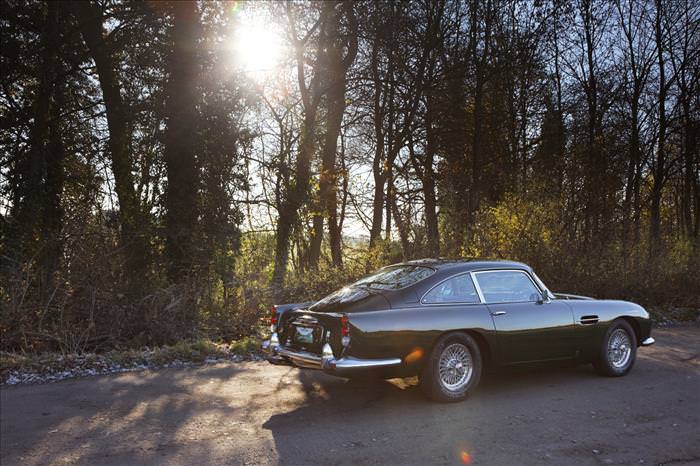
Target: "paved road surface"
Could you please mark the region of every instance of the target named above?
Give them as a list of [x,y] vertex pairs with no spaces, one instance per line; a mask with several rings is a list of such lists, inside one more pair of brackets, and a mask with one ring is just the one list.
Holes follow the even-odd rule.
[[418,388],[404,381],[379,382],[375,385],[338,379],[323,374],[251,362],[96,377],[38,386],[5,387],[1,388],[0,459],[1,465],[81,464],[92,465],[183,464],[379,464],[383,465],[430,464],[494,464],[499,465],[700,464],[700,327],[679,327],[655,331],[656,346],[640,349],[636,367],[628,377],[613,379],[597,377],[590,367],[524,369],[485,377],[477,392],[464,403],[444,405],[425,401]]

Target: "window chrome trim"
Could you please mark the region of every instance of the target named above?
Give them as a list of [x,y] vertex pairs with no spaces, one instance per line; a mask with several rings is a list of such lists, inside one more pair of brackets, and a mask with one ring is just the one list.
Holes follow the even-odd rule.
[[549,297],[549,299],[556,299],[555,295],[544,283],[537,275],[533,270],[531,274],[535,281],[541,291],[546,291]]
[[[474,272],[468,271],[466,272],[460,272],[450,276],[444,279],[433,286],[423,294],[419,301],[421,305],[436,305],[440,306],[449,305],[475,305],[484,304],[483,296],[480,291],[473,275]],[[463,275],[468,275],[466,274],[470,275],[470,279],[471,279],[478,296],[479,300],[478,302],[468,302],[460,301],[437,303],[424,302],[425,297],[434,289],[439,286],[448,281]]]
[[481,303],[485,304],[486,302],[485,298],[477,279],[476,278],[476,273],[472,271],[470,273],[472,280],[473,283],[477,291],[477,293],[480,299]]
[[[483,270],[472,272],[474,281],[476,283],[478,283],[478,277],[475,275],[486,273],[492,273],[515,272],[524,274],[530,281],[534,286],[537,291],[541,294],[543,290],[541,289],[533,278],[528,271],[519,269],[495,269],[493,270]],[[485,297],[481,291],[480,284],[478,289],[481,297],[484,304],[507,304],[530,303],[535,303],[538,301],[508,301],[488,302]],[[546,291],[549,293],[549,290]]]

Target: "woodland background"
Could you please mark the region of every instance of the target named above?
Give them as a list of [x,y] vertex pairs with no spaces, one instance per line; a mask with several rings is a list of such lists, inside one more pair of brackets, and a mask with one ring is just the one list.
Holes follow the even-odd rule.
[[[256,331],[272,303],[314,300],[379,266],[420,257],[490,257],[527,261],[553,290],[633,300],[647,306],[700,308],[700,88],[700,3],[690,0],[443,0],[328,2],[139,2],[111,0],[54,2],[2,0],[0,19],[0,305],[0,350],[76,352],[163,344],[199,337],[234,339]],[[247,70],[236,61],[231,45],[236,31],[257,17],[259,34],[275,32],[284,53],[272,71]]]

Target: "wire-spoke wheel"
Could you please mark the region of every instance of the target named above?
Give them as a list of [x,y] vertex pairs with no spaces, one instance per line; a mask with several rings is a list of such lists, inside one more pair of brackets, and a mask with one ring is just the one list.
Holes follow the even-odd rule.
[[631,353],[631,344],[629,336],[623,328],[617,328],[611,335],[608,342],[608,358],[612,366],[616,368],[622,368],[628,363]]
[[478,383],[481,373],[481,353],[478,345],[472,336],[459,332],[445,335],[438,340],[424,366],[421,375],[421,387],[428,396],[437,401],[459,401],[465,398],[468,394]]
[[622,376],[629,372],[635,361],[637,344],[635,334],[629,323],[623,320],[616,320],[610,326],[606,333],[598,360],[593,364],[597,371],[603,375],[610,376]]
[[444,349],[440,357],[439,366],[440,381],[447,390],[455,391],[467,384],[473,372],[472,359],[468,348],[460,343],[453,343]]

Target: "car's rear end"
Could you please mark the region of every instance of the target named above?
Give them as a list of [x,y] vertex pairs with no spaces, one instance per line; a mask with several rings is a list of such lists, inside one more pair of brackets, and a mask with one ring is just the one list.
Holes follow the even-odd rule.
[[401,364],[401,358],[371,359],[360,359],[351,355],[352,329],[351,316],[344,313],[322,312],[314,312],[307,309],[297,309],[280,311],[280,307],[273,307],[271,321],[271,338],[263,343],[263,349],[267,352],[269,361],[274,364],[295,366],[304,368],[319,369],[337,375],[349,375],[359,372],[395,367]]
[[[342,375],[369,370],[375,371],[402,366],[401,352],[396,348],[386,348],[386,342],[381,340],[385,334],[382,327],[393,320],[383,320],[382,313],[392,309],[392,300],[405,289],[411,303],[416,302],[417,296],[410,287],[435,273],[435,269],[426,265],[409,263],[388,266],[348,286],[342,288],[311,305],[289,305],[277,306],[273,309],[271,337],[262,347],[268,352],[270,362],[324,370],[338,375]],[[382,325],[372,325],[372,315],[380,318]]]

